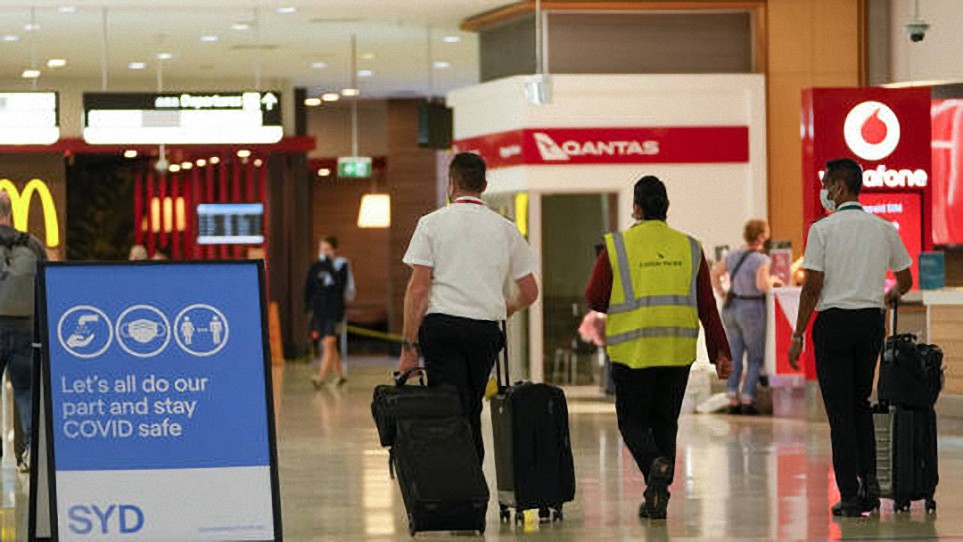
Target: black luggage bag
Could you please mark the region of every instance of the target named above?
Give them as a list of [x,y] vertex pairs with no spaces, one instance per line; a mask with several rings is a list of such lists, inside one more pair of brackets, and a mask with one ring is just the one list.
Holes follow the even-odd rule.
[[[394,385],[380,385],[375,387],[371,407],[372,415],[378,429],[380,442],[383,447],[393,446],[398,421],[413,418],[426,419],[459,416],[462,412],[460,399],[457,389],[452,386],[425,387],[425,372],[423,368],[417,368],[396,376]],[[422,386],[406,386],[407,380],[417,372]]]
[[400,486],[407,513],[410,535],[426,531],[477,531],[484,534],[488,501],[490,497],[488,486],[480,466],[470,427],[464,416],[443,418],[403,419],[397,423],[397,432],[391,452],[391,461]]
[[507,345],[500,360],[497,364],[498,393],[491,399],[491,409],[500,517],[503,522],[511,521],[511,508],[516,509],[515,522],[524,522],[523,510],[538,509],[541,521],[561,521],[563,517],[563,504],[575,498],[575,477],[569,430],[567,402],[563,391],[555,386],[522,382],[510,386]]
[[[942,351],[935,345],[918,344],[915,334],[893,335],[886,342],[881,364],[877,392],[879,401],[874,410],[874,423],[876,438],[877,474],[882,497],[892,499],[895,513],[908,511],[913,500],[923,500],[926,512],[932,513],[936,511],[935,491],[939,481],[937,442],[937,424],[934,406],[943,385]],[[893,329],[896,330],[898,307],[894,307]]]

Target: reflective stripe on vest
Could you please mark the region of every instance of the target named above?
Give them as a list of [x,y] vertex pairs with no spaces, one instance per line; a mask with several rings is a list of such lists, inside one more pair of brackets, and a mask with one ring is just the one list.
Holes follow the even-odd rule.
[[620,344],[641,338],[666,337],[675,337],[698,338],[699,330],[690,328],[678,327],[649,327],[635,330],[620,334],[606,337],[606,343],[610,345],[615,345]]

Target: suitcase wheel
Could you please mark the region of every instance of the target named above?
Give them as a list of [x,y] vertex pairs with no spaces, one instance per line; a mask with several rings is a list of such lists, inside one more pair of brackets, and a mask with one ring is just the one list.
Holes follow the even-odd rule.
[[895,500],[894,502],[893,509],[894,513],[909,512],[911,507],[911,501],[905,500]]
[[413,514],[408,514],[409,533],[413,538],[417,532],[417,528]]
[[937,509],[937,504],[935,500],[931,499],[927,499],[925,502],[925,509],[927,514],[934,514]]
[[511,512],[508,507],[504,505],[500,505],[500,509],[499,513],[500,521],[503,523],[510,523],[511,519]]
[[515,525],[518,526],[524,525],[524,512],[521,510],[516,510],[515,515]]
[[552,512],[548,507],[543,507],[539,509],[539,523],[547,523],[552,521]]
[[557,507],[552,509],[552,522],[560,522],[564,521],[564,514],[562,508],[562,504]]

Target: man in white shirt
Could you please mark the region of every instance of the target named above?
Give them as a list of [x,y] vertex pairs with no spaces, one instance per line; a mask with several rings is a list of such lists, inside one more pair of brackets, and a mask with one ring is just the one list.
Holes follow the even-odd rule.
[[[875,436],[869,399],[872,389],[875,369],[885,336],[885,305],[894,302],[911,288],[913,280],[910,269],[913,262],[892,223],[864,211],[858,199],[862,184],[862,168],[850,158],[827,161],[820,198],[824,207],[831,215],[816,222],[810,229],[803,266],[807,273],[789,355],[790,364],[797,369],[805,332],[814,309],[818,312],[813,331],[817,376],[830,424],[834,471],[841,499],[832,509],[833,515],[852,517],[878,509],[880,489],[876,476]],[[885,291],[887,268],[894,271],[898,285]]]
[[[398,369],[403,372],[419,365],[418,349],[423,355],[430,385],[450,384],[459,388],[464,413],[471,425],[480,462],[484,454],[481,432],[482,402],[489,375],[504,343],[499,322],[532,304],[537,299],[536,258],[515,224],[489,209],[480,198],[487,187],[485,161],[476,154],[460,153],[454,157],[449,167],[448,197],[452,204],[420,218],[403,261],[412,271],[404,302],[403,346]],[[504,289],[510,278],[516,285],[515,294],[506,299]]]

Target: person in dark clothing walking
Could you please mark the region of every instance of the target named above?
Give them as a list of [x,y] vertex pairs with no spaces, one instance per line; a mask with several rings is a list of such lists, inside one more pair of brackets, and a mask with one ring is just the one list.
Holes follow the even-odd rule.
[[311,313],[312,333],[320,343],[319,353],[320,357],[318,373],[310,379],[317,389],[323,385],[329,371],[333,370],[336,378],[334,385],[343,385],[346,381],[343,375],[341,354],[338,349],[338,336],[345,317],[346,303],[353,300],[355,296],[355,287],[353,274],[348,260],[337,255],[338,241],[336,237],[328,236],[320,242],[319,259],[309,269],[304,290],[305,310]]

